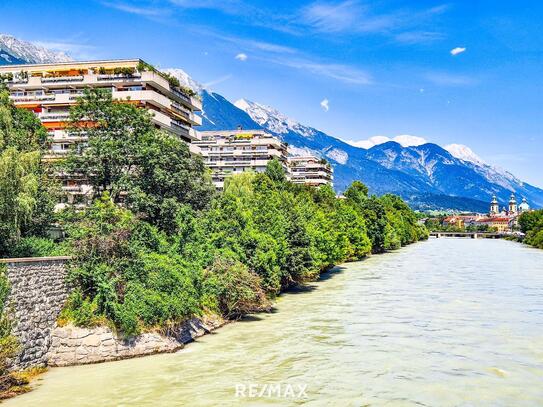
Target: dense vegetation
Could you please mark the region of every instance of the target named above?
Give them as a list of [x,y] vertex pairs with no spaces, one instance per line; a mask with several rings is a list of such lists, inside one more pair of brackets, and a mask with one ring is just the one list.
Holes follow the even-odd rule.
[[[9,99],[8,93],[0,87],[0,257],[41,255],[39,250],[46,250],[48,254],[59,247],[52,242],[44,238],[47,226],[52,220],[56,188],[41,160],[46,141],[46,131],[32,112],[15,108]],[[8,388],[12,392],[21,390],[20,386],[26,382],[22,378],[7,371],[8,359],[14,355],[18,346],[17,342],[11,334],[11,324],[8,307],[6,300],[9,288],[4,265],[0,264],[0,399]]]
[[44,236],[48,224],[51,220],[55,199],[55,188],[41,159],[46,143],[46,131],[33,113],[26,110],[15,108],[9,100],[9,93],[0,89],[0,257],[8,254],[16,248],[22,238],[29,236]]
[[[209,175],[200,158],[191,154],[185,144],[173,136],[157,130],[151,123],[150,114],[131,105],[112,101],[109,92],[89,91],[72,112],[72,132],[85,132],[90,139],[84,151],[74,151],[66,161],[66,169],[85,175],[93,187],[92,203],[87,207],[69,208],[55,215],[46,210],[48,223],[57,222],[66,232],[65,244],[74,256],[70,277],[75,288],[60,319],[80,325],[109,323],[125,335],[132,335],[153,328],[167,329],[192,316],[212,312],[231,318],[247,312],[268,308],[270,298],[289,287],[318,277],[320,273],[341,262],[361,259],[369,254],[392,250],[426,237],[427,230],[418,223],[415,214],[400,198],[389,194],[382,197],[368,196],[367,187],[356,181],[346,190],[344,198],[337,198],[331,187],[314,188],[289,183],[279,161],[271,161],[265,173],[246,173],[229,179],[222,194],[215,194]],[[28,198],[16,220],[2,221],[2,226],[10,238],[2,254],[22,253],[38,246],[41,252],[58,250],[58,246],[40,237],[43,220],[36,226],[30,220],[40,204],[40,189],[48,192],[41,201],[50,202],[50,190],[46,181],[38,177],[39,160],[20,173],[36,173],[32,187],[18,187]],[[0,201],[8,196],[0,191]]]
[[524,242],[528,244],[538,248],[543,249],[543,210],[535,210],[537,211],[527,212],[522,214],[519,219],[519,225],[522,232],[526,234]]

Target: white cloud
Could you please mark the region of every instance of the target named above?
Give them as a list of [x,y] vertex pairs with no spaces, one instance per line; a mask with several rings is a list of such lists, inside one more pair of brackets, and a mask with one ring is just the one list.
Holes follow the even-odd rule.
[[209,89],[232,78],[232,76],[233,75],[229,74],[213,80],[212,80],[203,84],[203,86],[205,89]]
[[452,74],[445,72],[430,72],[425,75],[427,80],[437,85],[448,86],[463,86],[476,84],[478,81],[474,78],[463,75]]
[[466,48],[462,47],[455,47],[457,48],[453,48],[450,52],[451,55],[455,56],[460,54],[466,51]]
[[140,7],[127,4],[120,2],[115,2],[105,1],[101,3],[107,7],[113,8],[127,13],[138,15],[146,17],[159,17],[168,12],[164,9],[160,9],[152,7]]
[[251,52],[251,59],[262,61],[299,70],[304,72],[354,85],[368,85],[373,83],[371,75],[365,71],[357,67],[349,65],[333,63],[328,63],[315,59],[311,56],[306,55],[298,49],[278,44],[258,41],[233,36],[223,35],[211,29],[200,29],[196,32],[203,36],[212,37],[222,41],[236,46],[236,47],[245,49]]
[[359,2],[354,0],[348,0],[340,3],[332,4],[330,3],[316,2],[310,5],[303,10],[303,18],[308,25],[321,32],[337,32],[351,30],[372,32],[373,31],[379,31],[387,28],[393,23],[388,16],[372,17],[367,16],[367,8],[359,4]]
[[346,141],[347,143],[360,148],[368,149],[377,145],[383,144],[387,142],[393,141],[398,143],[405,147],[414,146],[418,146],[427,143],[427,140],[421,137],[409,135],[400,135],[392,138],[385,136],[375,136],[365,140],[353,141],[352,140]]
[[326,98],[320,102],[320,106],[322,107],[324,111],[328,112],[329,110],[329,100]]
[[444,34],[438,32],[424,31],[408,31],[397,34],[394,38],[400,43],[408,45],[415,44],[424,43],[428,43],[444,39],[445,38]]
[[399,135],[395,137],[394,136],[393,141],[397,142],[403,146],[405,147],[422,145],[427,143],[426,139],[421,137],[409,135]]
[[236,59],[240,61],[245,61],[249,58],[248,57],[245,53],[240,53],[236,55],[235,58]]
[[352,66],[347,65],[322,63],[307,59],[301,59],[275,58],[269,59],[263,58],[270,62],[300,70],[305,72],[309,72],[316,75],[340,81],[348,84],[359,85],[368,85],[372,84],[372,77],[367,72]]
[[415,43],[433,41],[444,37],[440,33],[421,30],[420,27],[424,25],[435,16],[442,14],[449,8],[446,4],[430,8],[416,10],[403,8],[382,12],[379,7],[369,3],[373,2],[358,0],[316,0],[307,6],[302,8],[296,18],[291,19],[291,24],[305,26],[319,32],[330,33],[337,33],[380,34],[394,37],[398,42],[411,44]]

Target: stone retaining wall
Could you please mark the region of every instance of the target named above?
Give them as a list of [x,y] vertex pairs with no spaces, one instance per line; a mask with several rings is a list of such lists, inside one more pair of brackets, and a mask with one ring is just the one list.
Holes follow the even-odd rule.
[[15,370],[41,366],[63,366],[103,362],[158,353],[174,352],[182,348],[187,343],[223,325],[225,321],[216,315],[203,318],[194,318],[173,329],[166,335],[156,332],[145,333],[137,337],[126,339],[117,337],[113,331],[107,327],[81,328],[72,326],[58,327],[57,319],[70,293],[70,288],[67,282],[67,263],[70,257],[0,259],[0,264],[7,264],[7,277],[10,284],[10,292],[7,299],[8,307],[13,323],[12,333],[19,341],[20,351],[17,357],[11,361],[11,367]]
[[10,292],[7,298],[7,308],[13,321],[12,333],[19,341],[21,349],[18,356],[12,361],[12,368],[17,369],[47,365],[47,355],[51,342],[51,333],[56,326],[56,320],[65,303],[70,291],[66,281],[67,273],[66,262],[68,257],[3,259],[0,262],[7,264],[7,276],[10,286]]

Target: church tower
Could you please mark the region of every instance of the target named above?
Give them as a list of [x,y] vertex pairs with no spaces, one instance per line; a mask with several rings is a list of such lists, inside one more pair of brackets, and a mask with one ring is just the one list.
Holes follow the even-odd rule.
[[494,195],[490,206],[490,215],[498,215],[499,211],[499,204],[496,195]]
[[510,215],[514,215],[517,214],[517,210],[518,211],[516,198],[514,193],[512,193],[511,196],[509,203],[509,213]]

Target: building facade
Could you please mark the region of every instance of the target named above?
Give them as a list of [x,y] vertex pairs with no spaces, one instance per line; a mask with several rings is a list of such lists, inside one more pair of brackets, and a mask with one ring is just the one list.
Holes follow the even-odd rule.
[[[15,106],[33,111],[48,131],[49,136],[49,153],[45,159],[52,160],[60,158],[71,150],[72,146],[85,143],[85,137],[75,136],[67,130],[69,122],[69,111],[86,89],[93,88],[104,89],[110,91],[114,100],[135,104],[150,111],[152,115],[152,120],[156,127],[172,133],[189,143],[197,138],[193,127],[202,124],[202,118],[194,113],[202,109],[202,104],[198,97],[179,86],[179,82],[170,76],[160,72],[140,59],[118,60],[19,65],[0,67],[0,78],[7,86]],[[76,203],[78,195],[88,196],[91,192],[84,180],[68,174],[62,174],[63,187],[70,203]]]
[[228,131],[209,131],[199,132],[199,138],[192,142],[191,146],[194,152],[201,154],[206,165],[211,169],[213,182],[218,190],[223,190],[226,177],[247,171],[264,172],[268,163],[275,158],[281,162],[287,171],[287,144],[263,130],[230,130]]
[[333,181],[333,169],[327,161],[313,156],[289,156],[288,161],[289,179],[293,182],[299,184],[304,184],[313,186],[332,185]]
[[509,200],[507,209],[505,206],[501,211],[499,208],[498,198],[494,195],[491,200],[489,213],[485,216],[481,216],[473,221],[471,225],[478,226],[486,226],[490,229],[492,229],[502,233],[505,232],[512,232],[518,225],[518,218],[525,212],[530,212],[530,207],[525,197],[523,198],[522,203],[518,206],[515,194],[512,193]]

